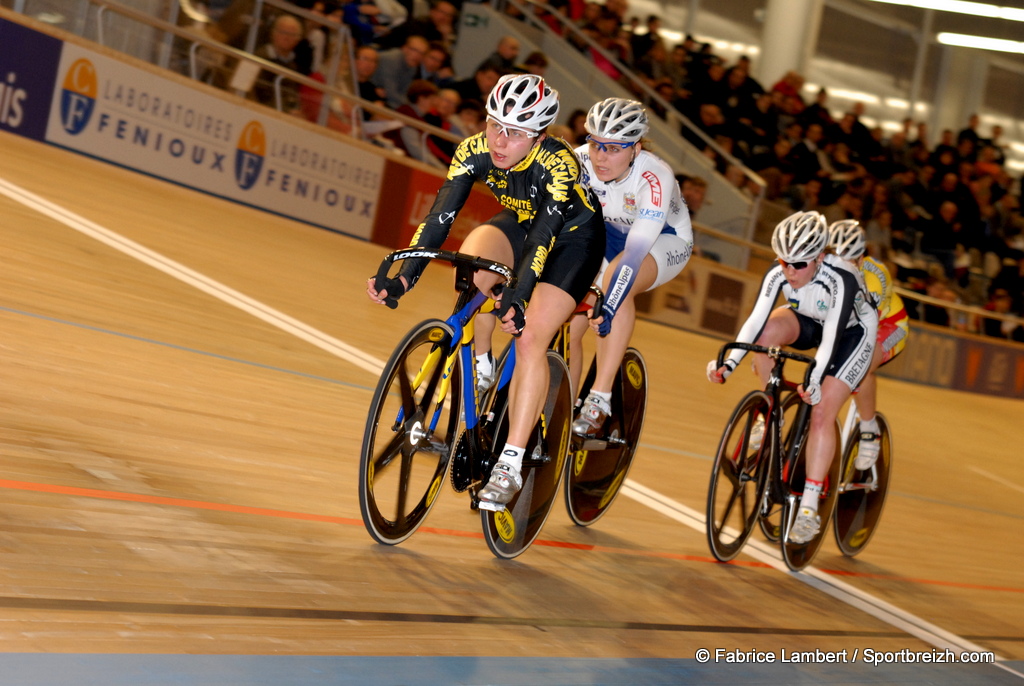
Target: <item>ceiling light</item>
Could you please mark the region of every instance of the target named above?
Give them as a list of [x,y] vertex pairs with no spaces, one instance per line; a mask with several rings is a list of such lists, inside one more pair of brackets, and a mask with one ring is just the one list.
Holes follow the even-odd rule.
[[963,0],[873,0],[878,2],[942,11],[966,14],[974,16],[993,18],[1015,21],[1024,21],[1024,9],[986,4],[977,2],[971,2]]
[[953,33],[943,32],[937,35],[936,39],[941,44],[962,47],[1013,53],[1024,54],[1024,42]]

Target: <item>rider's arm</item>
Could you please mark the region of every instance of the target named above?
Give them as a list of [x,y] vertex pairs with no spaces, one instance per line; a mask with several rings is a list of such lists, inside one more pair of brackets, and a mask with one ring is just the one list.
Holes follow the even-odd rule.
[[[762,282],[754,307],[736,337],[737,341],[745,343],[755,343],[760,336],[774,307],[779,291],[786,282],[781,265],[776,263],[766,274]],[[747,352],[740,349],[732,349],[725,360],[732,370],[736,368]]]
[[[478,159],[480,153],[473,153],[474,146],[479,144],[476,139],[484,137],[482,133],[466,139],[458,146],[445,181],[441,187],[430,210],[410,241],[410,247],[415,246],[438,248],[443,244],[449,233],[457,215],[469,197],[477,176],[474,172],[484,168]],[[416,284],[426,265],[426,260],[409,259],[403,262],[398,275],[405,278],[409,288]],[[488,157],[486,151],[482,157]]]
[[[632,287],[643,261],[649,253],[658,237],[663,231],[669,218],[669,204],[674,201],[680,202],[676,181],[667,165],[653,164],[640,175],[643,181],[636,193],[636,218],[629,229],[620,262],[609,283],[603,308],[613,315]],[[692,227],[686,211],[677,214],[675,221],[680,226],[673,226],[677,234],[692,247]],[[687,252],[684,263],[690,258]]]

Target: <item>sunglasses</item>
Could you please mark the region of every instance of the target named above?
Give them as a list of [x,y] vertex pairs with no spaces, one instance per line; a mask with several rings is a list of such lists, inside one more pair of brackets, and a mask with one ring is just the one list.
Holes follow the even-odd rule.
[[787,262],[781,259],[778,260],[778,261],[782,267],[790,267],[795,270],[799,271],[805,269],[812,262],[805,261],[791,262]]
[[619,153],[636,145],[636,141],[625,143],[627,142],[617,143],[606,143],[595,140],[592,136],[588,135],[586,139],[591,148],[595,148],[601,152],[606,153]]

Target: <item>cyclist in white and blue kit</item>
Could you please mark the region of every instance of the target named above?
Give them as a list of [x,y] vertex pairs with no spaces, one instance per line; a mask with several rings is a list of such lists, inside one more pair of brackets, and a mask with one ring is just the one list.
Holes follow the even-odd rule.
[[[777,225],[771,242],[779,261],[764,276],[753,310],[736,337],[736,341],[767,346],[790,346],[802,350],[816,348],[814,368],[808,386],[799,385],[798,390],[803,401],[813,406],[807,445],[806,480],[798,513],[789,536],[791,542],[801,544],[809,542],[820,531],[819,500],[835,449],[835,425],[838,412],[869,371],[874,349],[878,324],[877,311],[868,297],[861,271],[847,261],[826,251],[829,239],[828,223],[820,213],[811,211],[792,214]],[[723,383],[743,358],[745,350],[733,350],[720,368],[715,360],[707,364],[707,376],[712,382]],[[772,362],[766,355],[757,354],[753,363],[764,385],[768,383]],[[781,289],[786,304],[776,308],[775,303]]]
[[[590,324],[602,337],[597,340],[597,376],[573,426],[574,432],[581,435],[595,435],[609,416],[612,386],[633,332],[635,319],[635,296],[663,284],[678,275],[689,260],[694,243],[689,214],[672,170],[663,160],[643,148],[643,139],[649,129],[647,114],[639,102],[621,98],[609,98],[594,105],[589,111],[586,122],[587,143],[576,149],[584,176],[601,205],[606,229],[605,258],[596,282],[606,294],[602,312],[594,312]],[[580,377],[582,340],[587,327],[580,317],[573,322],[570,360],[576,388]]]

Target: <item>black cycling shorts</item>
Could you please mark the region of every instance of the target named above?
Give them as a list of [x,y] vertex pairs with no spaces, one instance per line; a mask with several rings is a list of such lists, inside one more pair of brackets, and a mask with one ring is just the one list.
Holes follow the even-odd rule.
[[[845,382],[853,390],[860,384],[868,370],[873,348],[874,341],[868,340],[864,326],[857,324],[844,329],[841,335],[831,362],[822,377],[833,376]],[[822,322],[793,311],[799,323],[800,333],[796,341],[790,346],[801,351],[819,347],[823,333]]]
[[[602,215],[596,212],[592,220],[572,231],[567,227],[558,235],[545,263],[539,282],[553,285],[568,293],[578,304],[586,296],[601,267],[605,249],[605,230]],[[530,226],[528,222],[519,223],[517,214],[511,210],[504,209],[487,222],[499,228],[509,241],[516,259],[515,270],[519,268],[525,243],[525,239]]]

